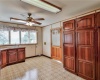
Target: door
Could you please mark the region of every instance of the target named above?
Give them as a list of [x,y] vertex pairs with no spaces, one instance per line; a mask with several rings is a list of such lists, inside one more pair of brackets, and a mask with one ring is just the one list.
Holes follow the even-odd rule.
[[8,50],[8,60],[9,58],[8,63],[10,64],[18,62],[17,61],[17,50],[15,49],[11,50]]
[[75,35],[74,31],[69,31],[71,32],[64,32],[64,67],[68,70],[72,72],[75,72]]
[[77,34],[77,56],[78,60],[77,58],[78,62],[78,74],[85,77],[89,79],[90,77],[91,80],[94,79],[95,75],[94,77],[95,73],[94,71],[96,70],[94,70],[95,66],[95,56],[93,44],[94,40],[93,41],[94,37],[94,33],[93,30],[81,30],[83,31],[78,31]]
[[51,57],[54,59],[58,60],[62,62],[62,48],[61,39],[62,41],[61,36],[61,29],[59,28],[55,28],[57,29],[52,29],[51,32],[51,39],[52,37],[51,44],[52,42],[51,47]]
[[65,69],[66,69],[74,73],[76,72],[76,71],[75,67],[76,69],[75,64],[76,66],[75,61],[76,61],[75,54],[75,20],[71,20],[69,21],[65,21],[63,24],[64,33],[63,31],[64,35],[64,41],[63,45],[64,59],[64,65]]

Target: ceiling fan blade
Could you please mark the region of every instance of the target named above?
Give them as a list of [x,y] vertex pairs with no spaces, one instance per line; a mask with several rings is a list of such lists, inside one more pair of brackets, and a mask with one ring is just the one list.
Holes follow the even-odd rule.
[[10,17],[10,21],[11,19],[16,20],[27,21],[25,20],[16,18]]
[[46,20],[43,18],[36,18],[33,20]]
[[41,23],[34,20],[32,21],[31,22],[41,25]]

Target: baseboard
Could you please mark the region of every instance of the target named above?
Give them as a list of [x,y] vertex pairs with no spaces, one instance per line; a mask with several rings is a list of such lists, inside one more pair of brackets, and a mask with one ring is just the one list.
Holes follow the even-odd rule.
[[52,58],[43,54],[39,55],[27,57],[25,59],[37,57],[44,56],[48,58],[52,59]]
[[36,57],[39,57],[41,55],[37,55],[33,56],[27,57],[25,59]]
[[52,58],[43,54],[40,55],[43,56],[44,56],[48,58],[52,59]]

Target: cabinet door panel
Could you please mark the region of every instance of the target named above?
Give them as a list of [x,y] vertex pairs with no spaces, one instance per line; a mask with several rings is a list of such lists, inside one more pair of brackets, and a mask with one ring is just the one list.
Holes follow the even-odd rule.
[[65,31],[64,34],[64,43],[69,44],[73,44],[74,42],[74,32],[69,32]]
[[18,51],[18,61],[23,61],[25,58],[25,51]]
[[17,61],[17,52],[9,52],[9,64],[12,63],[18,62]]
[[83,31],[78,31],[77,34],[77,44],[82,45],[93,45],[93,37],[94,39],[93,34],[94,36],[93,32],[94,34],[93,30],[81,30]]
[[76,20],[77,28],[78,29],[82,29],[93,28],[94,26],[94,14],[93,14],[79,18]]
[[74,46],[72,45],[68,45],[64,44],[64,56],[71,57],[75,57],[75,55]]
[[74,58],[67,58],[65,57],[64,61],[65,59],[65,68],[69,70],[74,72],[75,70],[75,62]]
[[100,12],[96,13],[96,18],[95,19],[97,28],[98,27],[100,27]]
[[89,61],[93,61],[94,57],[93,59],[94,56],[93,54],[94,52],[93,47],[89,47],[81,46],[79,47],[78,48],[78,59],[81,59]]
[[92,63],[85,62],[83,61],[79,61],[79,66],[78,70],[79,74],[87,77],[91,79],[95,78],[94,77],[94,70],[93,69],[94,67]]
[[71,21],[67,21],[63,23],[63,24],[64,28],[63,26],[64,30],[74,30],[74,20],[69,20]]

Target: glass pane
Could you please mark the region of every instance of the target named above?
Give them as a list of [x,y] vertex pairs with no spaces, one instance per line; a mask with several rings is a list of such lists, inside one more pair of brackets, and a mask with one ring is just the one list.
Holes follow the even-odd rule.
[[37,43],[37,32],[30,32],[30,43]]
[[19,44],[20,42],[19,31],[13,31],[12,29],[11,33],[10,37],[11,35],[11,44]]
[[0,44],[9,44],[9,31],[0,31]]
[[28,31],[24,32],[21,32],[21,44],[29,43],[29,36]]
[[60,46],[60,30],[52,30],[52,46]]

